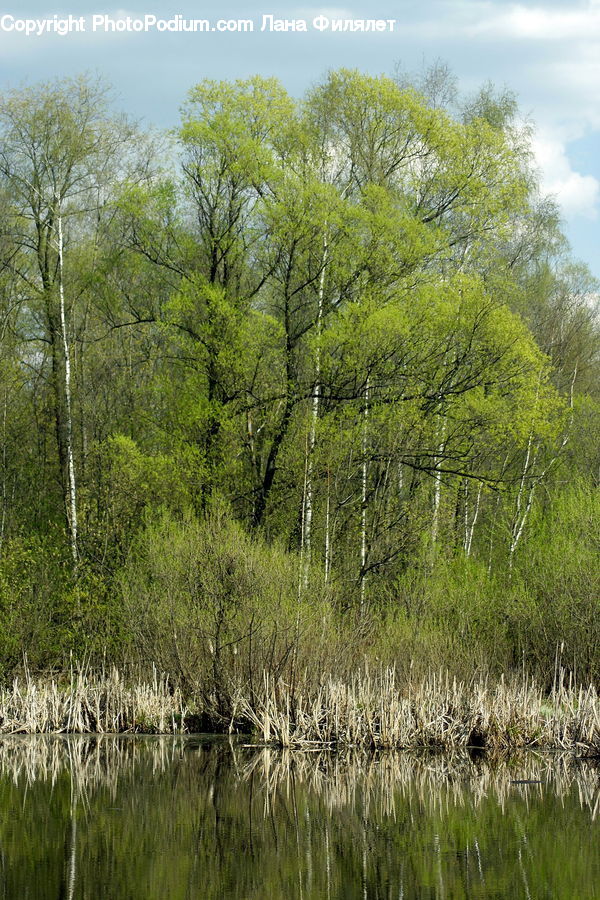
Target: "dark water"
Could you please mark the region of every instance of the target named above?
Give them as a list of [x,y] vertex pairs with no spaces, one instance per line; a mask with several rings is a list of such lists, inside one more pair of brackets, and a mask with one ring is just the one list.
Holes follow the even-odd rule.
[[507,765],[460,757],[396,754],[375,757],[313,753],[280,753],[200,738],[11,738],[0,739],[0,898],[100,898],[110,900],[178,900],[182,898],[345,898],[503,898],[564,898],[570,900],[600,898],[599,773],[595,766],[569,757],[524,755]]

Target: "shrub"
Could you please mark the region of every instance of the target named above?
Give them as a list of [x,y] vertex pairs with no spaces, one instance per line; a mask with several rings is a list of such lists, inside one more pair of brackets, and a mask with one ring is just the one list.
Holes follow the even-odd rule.
[[120,590],[139,662],[152,662],[179,679],[185,689],[201,695],[205,706],[230,715],[236,691],[241,685],[251,693],[262,686],[263,673],[295,683],[298,671],[311,678],[335,663],[337,637],[328,589],[320,577],[312,573],[308,587],[299,593],[299,557],[257,536],[252,537],[218,505],[201,520],[190,515],[178,521],[166,512],[157,523],[148,525],[134,544],[119,577]]

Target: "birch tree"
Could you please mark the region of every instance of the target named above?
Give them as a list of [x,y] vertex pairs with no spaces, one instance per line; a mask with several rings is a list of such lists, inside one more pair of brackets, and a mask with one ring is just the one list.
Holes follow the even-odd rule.
[[20,281],[20,290],[26,296],[30,325],[29,340],[49,348],[54,420],[60,481],[62,488],[66,525],[73,562],[77,563],[80,553],[78,526],[78,486],[74,420],[72,345],[76,311],[69,293],[69,246],[83,236],[97,218],[98,210],[106,201],[124,143],[131,133],[125,123],[110,116],[107,89],[100,83],[80,78],[9,92],[0,97],[0,176],[11,203],[10,229],[20,251],[4,261]]

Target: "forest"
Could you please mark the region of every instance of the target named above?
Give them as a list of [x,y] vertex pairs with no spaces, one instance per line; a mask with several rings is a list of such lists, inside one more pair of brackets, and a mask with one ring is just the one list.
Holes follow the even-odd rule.
[[19,672],[57,673],[75,665],[167,674],[180,691],[226,713],[235,690],[280,677],[290,683],[392,665],[400,678],[443,670],[459,678],[520,673],[550,687],[559,669],[578,684],[594,682],[600,673],[600,327],[597,284],[585,265],[572,261],[555,200],[542,194],[531,146],[532,130],[510,92],[486,85],[470,97],[459,96],[450,72],[438,64],[421,78],[373,76],[349,70],[330,72],[298,99],[274,79],[200,83],[189,90],[176,131],[147,130],[116,111],[110,88],[89,76],[14,89],[0,95],[0,678],[5,684]]

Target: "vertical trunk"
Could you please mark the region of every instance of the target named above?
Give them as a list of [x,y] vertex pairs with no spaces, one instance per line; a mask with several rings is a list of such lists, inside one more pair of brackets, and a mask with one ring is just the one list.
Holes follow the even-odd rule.
[[[512,571],[515,551],[522,536],[525,525],[533,503],[536,485],[542,480],[558,458],[560,453],[568,443],[569,437],[569,432],[573,419],[572,413],[570,423],[563,437],[558,451],[542,471],[535,477],[528,474],[534,469],[539,448],[532,452],[533,438],[533,430],[529,436],[526,457],[517,495],[511,531],[511,541],[509,551],[509,571]],[[570,398],[569,403],[571,411],[573,410],[573,396],[578,367],[576,363],[570,386]],[[530,483],[526,489],[526,480],[530,476]]]
[[259,480],[254,507],[253,526],[257,528],[261,527],[266,512],[268,499],[272,488],[276,473],[279,453],[288,431],[297,397],[294,387],[294,342],[292,338],[289,305],[289,296],[286,288],[284,320],[285,334],[285,397],[282,415],[271,441],[262,476]]
[[438,449],[438,454],[434,462],[436,469],[434,491],[433,510],[431,532],[431,542],[433,548],[436,544],[439,530],[439,515],[441,500],[441,479],[437,469],[445,444],[445,420],[442,420],[441,433],[441,437]]
[[[494,507],[494,511],[489,529],[488,558],[488,575],[490,575],[492,571],[494,544],[496,526],[501,499],[500,493],[497,493]],[[509,452],[505,456],[500,473],[500,479],[503,479],[509,460]]]
[[[87,416],[80,403],[80,440],[81,452],[78,467],[78,477],[79,485],[86,482],[89,441]],[[75,389],[81,399],[86,396],[86,390],[84,354],[85,341],[82,337],[74,346],[74,367],[78,374],[78,382]],[[89,301],[85,308],[81,326],[81,335],[88,334]],[[130,378],[132,378],[132,372],[130,366]],[[131,341],[131,332],[128,339]]]
[[308,459],[308,435],[305,448],[304,469],[300,527],[301,531],[300,556],[299,587],[298,585],[299,598],[301,598],[302,594],[308,586],[308,576],[310,563],[307,563],[305,556],[306,551],[305,536],[305,527],[307,508]]
[[466,556],[470,556],[473,537],[476,522],[478,518],[480,506],[480,502],[483,485],[481,482],[478,488],[473,514],[470,523],[468,521],[468,509],[466,499],[465,502],[465,537],[464,548]]
[[[537,454],[537,450],[533,452],[533,459],[532,461],[533,439],[533,421],[528,440],[527,447],[523,469],[520,480],[515,504],[515,508],[511,528],[511,538],[509,550],[509,572],[512,572],[515,551],[522,536],[524,527],[532,505],[535,488],[535,481],[531,480],[528,487],[527,482],[530,471],[534,466]],[[534,408],[537,409],[541,379],[541,374],[537,384]]]
[[[301,539],[302,577],[303,588],[307,588],[311,557],[312,528],[314,499],[314,473],[313,458],[316,441],[316,431],[319,412],[321,393],[321,359],[319,342],[317,343],[315,361],[315,381],[311,404],[307,452],[302,533]],[[318,297],[318,305],[316,325],[317,341],[321,333],[324,308],[324,286],[328,247],[324,237],[322,266],[319,280]]]
[[370,381],[368,377],[365,387],[362,437],[361,448],[362,453],[361,476],[361,539],[360,562],[360,610],[363,614],[365,607],[365,598],[367,551],[367,504],[368,463],[367,459],[370,392]]
[[256,499],[254,507],[253,526],[258,528],[262,525],[266,510],[268,500],[273,484],[277,468],[277,459],[291,420],[295,402],[295,398],[292,393],[291,378],[288,372],[288,379],[284,408],[280,422],[273,437],[267,457],[261,482],[256,493]]
[[2,451],[2,494],[1,503],[2,505],[0,519],[0,556],[1,558],[3,547],[6,523],[7,501],[7,415],[8,393],[5,389],[4,395],[3,414]]
[[436,545],[439,529],[439,512],[441,500],[441,480],[438,474],[435,478],[434,492],[433,509],[431,533],[431,541],[432,545]]
[[535,487],[535,483],[532,481],[527,489],[526,483],[529,472],[532,465],[531,461],[533,438],[533,434],[530,433],[527,448],[524,465],[519,485],[515,506],[515,510],[511,530],[511,540],[509,550],[509,570],[512,570],[515,552],[522,535],[525,524],[532,505]]
[[59,306],[61,338],[64,357],[64,386],[66,450],[67,484],[67,503],[71,550],[74,563],[78,563],[78,533],[77,510],[77,494],[73,446],[73,430],[71,392],[71,372],[70,355],[66,323],[64,288],[63,246],[62,216],[59,210],[57,221]]
[[77,796],[78,790],[72,782],[71,787],[70,822],[68,835],[65,837],[63,873],[59,890],[59,900],[74,900],[76,883],[77,843]]
[[324,575],[325,583],[329,583],[331,563],[331,547],[330,524],[330,475],[328,470],[327,477],[327,492],[326,501],[325,524]]

